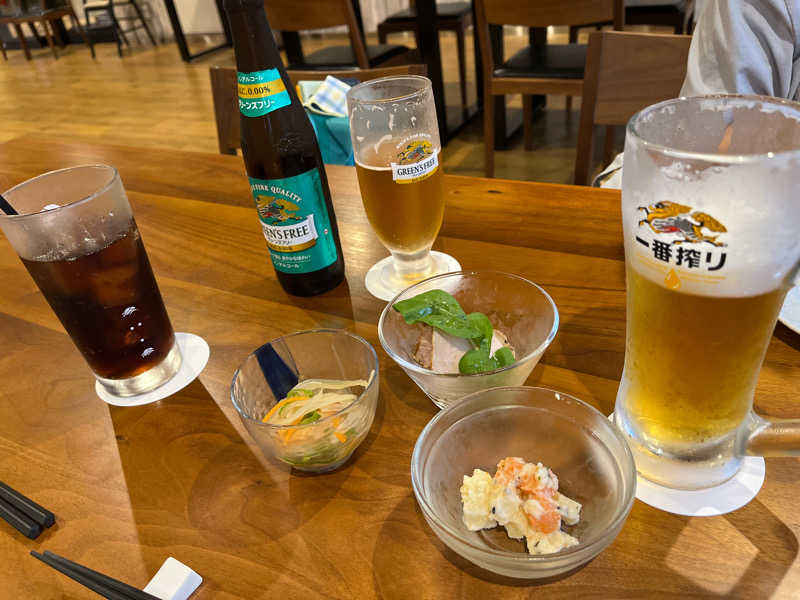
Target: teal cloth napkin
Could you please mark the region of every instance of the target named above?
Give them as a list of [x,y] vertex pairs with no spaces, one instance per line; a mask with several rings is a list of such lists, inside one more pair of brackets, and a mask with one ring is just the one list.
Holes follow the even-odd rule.
[[305,99],[303,103],[316,133],[324,164],[355,165],[350,133],[349,121],[346,115],[346,92],[351,86],[329,75],[324,82],[302,81],[298,83],[302,95]]

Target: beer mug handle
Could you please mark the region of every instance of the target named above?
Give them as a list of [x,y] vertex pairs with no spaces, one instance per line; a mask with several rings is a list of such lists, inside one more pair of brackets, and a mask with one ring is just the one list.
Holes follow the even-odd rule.
[[766,419],[752,412],[748,422],[740,431],[737,441],[737,454],[744,455],[769,457],[790,456],[800,456],[800,419]]

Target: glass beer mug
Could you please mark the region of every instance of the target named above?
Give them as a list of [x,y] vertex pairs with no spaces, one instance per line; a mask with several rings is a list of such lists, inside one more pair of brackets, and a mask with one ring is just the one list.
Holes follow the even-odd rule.
[[624,369],[615,407],[615,421],[628,438],[640,475],[672,488],[697,489],[720,484],[737,473],[744,455],[800,455],[800,421],[769,421],[752,412],[756,381],[785,296],[797,279],[800,266],[800,104],[758,96],[712,96],[669,100],[642,110],[627,125],[622,190],[622,208],[627,280],[627,337]]

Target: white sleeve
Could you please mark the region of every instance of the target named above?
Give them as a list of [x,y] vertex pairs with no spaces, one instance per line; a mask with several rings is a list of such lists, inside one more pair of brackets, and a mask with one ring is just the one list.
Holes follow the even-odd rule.
[[795,67],[795,51],[797,39],[797,29],[794,20],[800,11],[798,0],[709,0],[697,24],[691,44],[687,68],[687,74],[680,95],[690,96],[714,93],[737,93],[767,95],[795,99],[800,81],[800,68]]

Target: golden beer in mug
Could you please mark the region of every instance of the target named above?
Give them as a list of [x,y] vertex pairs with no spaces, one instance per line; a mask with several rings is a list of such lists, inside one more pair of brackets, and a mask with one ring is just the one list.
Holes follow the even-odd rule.
[[627,270],[627,290],[632,300],[628,319],[629,341],[626,349],[625,380],[628,412],[635,415],[644,436],[672,446],[700,444],[716,439],[737,428],[749,412],[759,372],[786,290],[781,288],[753,296],[723,298],[685,293],[660,285],[630,266]]
[[349,89],[347,97],[354,156],[361,194],[366,215],[379,240],[391,253],[391,257],[374,265],[367,274],[366,287],[374,295],[387,301],[414,282],[458,268],[454,259],[440,253],[431,253],[431,248],[441,227],[444,210],[444,183],[440,159],[441,147],[430,80],[417,76],[399,76],[371,80]]
[[745,454],[800,454],[800,425],[797,421],[773,423],[751,412],[758,378],[786,292],[795,284],[800,266],[800,204],[795,187],[800,165],[800,104],[761,97],[713,96],[672,100],[649,107],[633,117],[627,127],[622,205],[627,287],[627,325],[625,362],[615,408],[615,421],[629,440],[640,475],[672,488],[695,489],[716,485],[735,475]]

